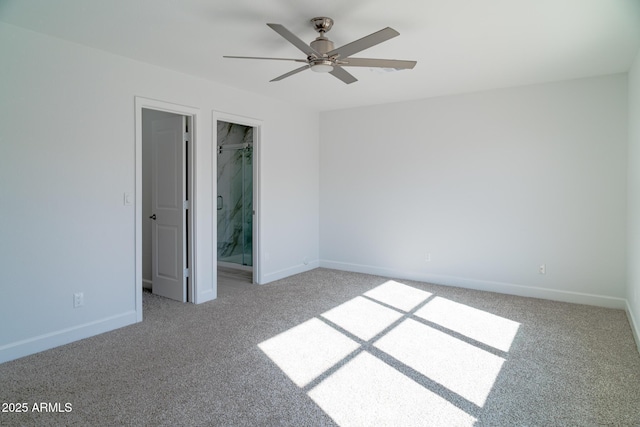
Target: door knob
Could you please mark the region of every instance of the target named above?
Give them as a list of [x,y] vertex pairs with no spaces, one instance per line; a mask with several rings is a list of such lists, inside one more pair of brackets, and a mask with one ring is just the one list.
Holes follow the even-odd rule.
[[157,219],[155,212],[153,215],[149,217],[150,219],[155,220]]

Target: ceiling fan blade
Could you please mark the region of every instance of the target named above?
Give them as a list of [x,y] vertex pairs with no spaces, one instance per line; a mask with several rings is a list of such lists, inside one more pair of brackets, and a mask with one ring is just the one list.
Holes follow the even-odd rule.
[[339,62],[340,66],[346,67],[348,66],[363,67],[369,67],[373,68],[378,67],[383,68],[387,68],[399,70],[406,69],[410,69],[414,68],[417,63],[416,61],[400,60],[379,59],[357,58],[347,58]]
[[322,55],[283,26],[279,24],[267,23],[267,25],[303,52],[308,56],[322,57]]
[[339,56],[339,58],[346,58],[354,54],[388,40],[399,35],[397,31],[389,27],[388,27],[360,39],[333,50],[326,54],[330,57]]
[[332,71],[329,73],[331,74],[342,81],[347,84],[350,84],[356,82],[357,80],[355,77],[345,70],[339,66],[334,66]]
[[304,66],[284,74],[271,80],[270,81],[270,82],[279,81],[283,79],[298,73],[307,69],[310,68],[308,64]]
[[299,59],[284,58],[262,57],[257,57],[237,56],[223,56],[223,58],[240,59],[249,59],[270,60],[291,61],[307,63],[307,60]]

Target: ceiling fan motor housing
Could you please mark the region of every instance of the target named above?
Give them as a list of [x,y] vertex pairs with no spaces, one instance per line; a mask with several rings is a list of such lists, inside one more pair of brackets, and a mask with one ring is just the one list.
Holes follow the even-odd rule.
[[330,40],[322,36],[320,36],[310,43],[310,46],[318,52],[324,55],[328,52],[334,50],[334,43]]

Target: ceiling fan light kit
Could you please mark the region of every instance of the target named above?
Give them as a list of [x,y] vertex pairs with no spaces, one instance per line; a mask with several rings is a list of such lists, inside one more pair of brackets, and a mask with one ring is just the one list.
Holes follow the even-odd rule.
[[310,63],[311,70],[317,72],[321,73],[325,73],[333,71],[334,66],[332,62],[328,60],[315,60]]
[[226,56],[224,58],[245,59],[282,60],[307,63],[305,65],[271,80],[271,82],[281,80],[308,69],[320,73],[329,73],[348,85],[358,80],[342,67],[356,67],[379,68],[399,70],[415,68],[416,61],[360,58],[350,58],[355,54],[399,35],[398,32],[389,27],[383,29],[336,49],[333,42],[324,36],[332,28],[334,21],[327,17],[316,17],[310,21],[319,35],[315,40],[307,44],[283,26],[279,24],[268,23],[267,25],[300,50],[307,55],[306,60],[300,59],[260,57]]

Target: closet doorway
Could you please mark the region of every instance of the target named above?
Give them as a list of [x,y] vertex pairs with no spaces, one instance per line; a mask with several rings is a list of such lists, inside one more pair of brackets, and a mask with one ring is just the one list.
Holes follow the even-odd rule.
[[[143,286],[162,292],[162,285],[154,286],[153,248],[154,244],[148,237],[152,232],[154,223],[161,225],[159,211],[153,212],[152,190],[154,153],[148,150],[148,136],[154,134],[154,122],[158,122],[156,128],[164,153],[157,152],[156,165],[161,167],[156,182],[166,189],[160,192],[161,198],[156,200],[158,209],[172,208],[179,213],[180,221],[175,221],[179,226],[170,232],[171,225],[163,227],[158,237],[178,244],[171,249],[162,242],[156,239],[159,258],[162,262],[162,268],[155,269],[160,275],[169,276],[178,284],[170,292],[176,291],[175,299],[196,303],[204,302],[215,298],[215,281],[204,281],[203,286],[199,288],[197,259],[198,237],[195,214],[198,200],[196,196],[197,158],[196,148],[199,137],[200,110],[196,108],[153,99],[135,96],[135,191],[133,195],[125,194],[124,204],[133,204],[135,208],[134,234],[135,238],[135,307],[137,321],[143,321]],[[171,116],[179,125],[174,126],[160,122]],[[175,148],[176,157],[168,156],[171,145]],[[208,246],[207,238],[200,238],[200,245]],[[177,255],[169,258],[169,251]],[[170,180],[174,185],[165,186]],[[156,221],[151,218],[155,212]],[[142,162],[151,161],[144,166]],[[169,187],[176,190],[169,192]],[[168,197],[172,192],[175,197]]]

